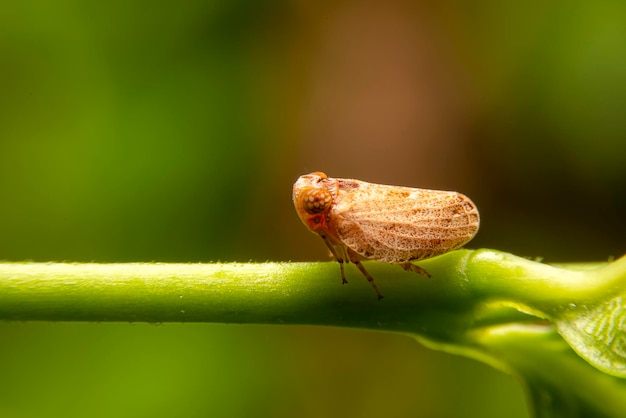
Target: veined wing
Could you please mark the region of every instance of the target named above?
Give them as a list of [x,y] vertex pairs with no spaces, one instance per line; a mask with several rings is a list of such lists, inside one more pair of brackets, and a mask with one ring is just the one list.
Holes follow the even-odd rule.
[[364,257],[390,263],[400,263],[428,258],[459,248],[469,241],[476,234],[479,224],[479,217],[477,209],[470,199],[460,193],[413,188],[373,184],[355,180],[340,180],[338,193],[330,213],[331,221],[335,226],[337,235],[344,244]]

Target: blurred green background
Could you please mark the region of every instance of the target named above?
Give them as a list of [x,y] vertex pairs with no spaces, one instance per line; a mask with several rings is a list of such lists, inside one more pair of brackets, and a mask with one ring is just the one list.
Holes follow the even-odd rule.
[[[235,0],[159,2],[132,0],[106,2],[26,0],[0,6],[0,259],[11,261],[154,261],[170,262],[327,260],[324,244],[301,225],[291,205],[291,185],[298,175],[312,171],[382,183],[462,191],[476,202],[482,214],[481,231],[469,247],[488,247],[552,261],[601,261],[626,253],[626,2],[479,2],[344,1],[323,3],[292,0],[266,2]],[[521,389],[513,378],[469,360],[427,350],[405,336],[336,329],[206,324],[88,324],[0,323],[0,417],[204,417],[208,416],[303,417],[528,417]]]

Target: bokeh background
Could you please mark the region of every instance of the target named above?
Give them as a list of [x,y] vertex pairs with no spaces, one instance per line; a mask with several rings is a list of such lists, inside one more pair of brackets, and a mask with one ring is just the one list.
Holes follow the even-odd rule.
[[[481,230],[470,246],[494,248],[551,262],[606,260],[626,253],[626,2],[618,1],[444,2],[342,0],[337,2],[216,0],[169,2],[131,0],[103,2],[27,0],[0,5],[0,259],[11,261],[155,261],[170,262],[327,260],[324,244],[301,225],[290,202],[291,186],[299,174],[316,171],[374,182],[460,191],[472,197],[481,210]],[[521,386],[512,378],[476,362],[424,349],[408,337],[342,329],[201,324],[95,324],[1,323],[0,328],[0,417],[347,417],[528,417]]]

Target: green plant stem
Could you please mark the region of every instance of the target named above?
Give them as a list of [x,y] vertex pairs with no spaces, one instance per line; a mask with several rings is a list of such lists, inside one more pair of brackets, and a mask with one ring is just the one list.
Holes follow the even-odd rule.
[[[626,263],[621,263],[617,272],[593,273],[593,280],[589,280],[589,272],[558,268],[492,250],[461,250],[418,263],[433,275],[431,279],[402,270],[396,266],[373,262],[364,262],[387,298],[379,302],[358,270],[347,267],[350,284],[341,287],[337,263],[227,263],[193,264],[129,263],[124,264],[66,263],[0,263],[0,320],[195,322],[302,324],[392,329],[398,331],[415,332],[415,321],[420,322],[420,317],[437,312],[454,312],[473,309],[487,301],[520,306],[546,317],[564,304],[593,299],[600,280],[608,283],[626,275]],[[513,314],[512,319],[519,320],[519,314]]]
[[31,263],[0,263],[0,320],[163,322],[201,322],[316,325],[363,328],[406,333],[433,348],[472,357],[519,376],[525,384],[537,416],[620,416],[626,406],[626,257],[611,263],[554,267],[493,250],[460,250],[418,263],[433,276],[427,278],[388,264],[373,262],[364,263],[386,298],[379,302],[369,284],[354,267],[346,266],[349,284],[342,287],[337,263],[242,263],[180,264],[141,263],[123,264]]

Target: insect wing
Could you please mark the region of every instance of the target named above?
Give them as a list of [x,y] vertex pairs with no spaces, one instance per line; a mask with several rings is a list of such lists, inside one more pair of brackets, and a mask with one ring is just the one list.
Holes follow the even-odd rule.
[[465,196],[460,193],[394,186],[378,185],[355,180],[339,180],[339,192],[329,214],[338,237],[345,245],[364,257],[390,263],[400,263],[432,257],[459,248],[470,240],[476,234],[479,224],[479,216],[475,205]]

